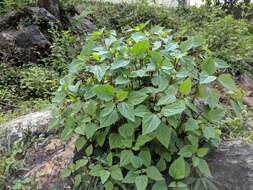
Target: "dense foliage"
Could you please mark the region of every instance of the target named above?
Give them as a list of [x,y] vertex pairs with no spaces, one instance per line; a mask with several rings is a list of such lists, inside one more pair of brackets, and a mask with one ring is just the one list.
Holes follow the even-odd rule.
[[[226,17],[226,14],[221,7],[213,6],[203,6],[199,8],[194,7],[188,8],[171,8],[155,6],[151,6],[145,1],[135,4],[116,4],[101,2],[86,2],[84,3],[80,0],[74,0],[68,1],[62,0],[62,9],[66,18],[73,16],[73,6],[81,3],[82,11],[80,18],[84,16],[92,20],[95,25],[99,28],[104,27],[115,30],[119,33],[139,23],[144,23],[148,21],[153,25],[158,24],[169,29],[171,29],[175,40],[181,40],[193,35],[200,35],[207,39],[208,43],[208,48],[214,52],[215,56],[224,60],[231,66],[230,72],[237,74],[246,73],[252,74],[252,65],[253,49],[252,45],[253,37],[253,26],[247,20],[239,19],[235,19],[231,16]],[[75,31],[70,27],[65,31],[50,29],[49,35],[52,41],[51,51],[50,55],[38,63],[39,72],[44,76],[43,78],[33,77],[29,74],[35,65],[28,63],[18,64],[14,61],[0,63],[0,109],[2,113],[8,110],[23,110],[23,104],[29,105],[28,101],[39,102],[49,101],[54,90],[58,82],[48,83],[46,90],[40,89],[45,78],[49,81],[58,81],[59,77],[65,74],[69,63],[76,55],[85,37],[75,35]],[[17,1],[9,0],[2,0],[0,3],[5,4],[0,8],[3,14],[12,10],[19,9],[25,6],[34,5],[35,1],[31,0],[21,0]],[[24,81],[35,80],[32,87],[34,92],[22,89],[29,89],[29,87],[24,87]],[[248,13],[252,9],[248,7]],[[21,81],[23,81],[21,89]],[[2,120],[0,115],[0,121]]]
[[120,31],[138,24],[149,21],[153,24],[158,24],[164,27],[171,29],[174,34],[174,37],[178,39],[194,35],[204,35],[209,42],[208,44],[210,49],[215,52],[217,57],[227,61],[231,66],[233,72],[242,73],[246,72],[252,74],[252,70],[250,66],[252,66],[253,50],[252,44],[253,36],[253,25],[245,19],[237,19],[233,18],[233,15],[227,16],[223,9],[218,6],[211,7],[207,6],[202,6],[199,8],[194,7],[182,9],[176,9],[164,7],[156,7],[143,3],[133,5],[104,3],[96,3],[96,5],[87,6],[86,11],[91,11],[90,17],[91,16],[99,27],[106,27]]
[[82,179],[88,175],[100,178],[101,182],[107,190],[116,188],[123,189],[134,188],[138,190],[153,189],[170,189],[187,189],[191,187],[198,189],[214,188],[213,183],[207,179],[212,176],[207,163],[203,158],[209,151],[211,146],[217,146],[220,142],[220,128],[223,120],[228,116],[231,111],[230,104],[238,109],[240,99],[242,95],[230,75],[222,72],[229,67],[224,61],[213,56],[212,52],[208,49],[204,38],[198,35],[181,42],[174,41],[169,31],[157,26],[148,31],[145,28],[145,23],[125,32],[122,37],[118,36],[115,31],[102,31],[94,32],[88,39],[86,45],[79,56],[70,64],[69,73],[61,81],[61,85],[56,94],[55,101],[58,114],[50,128],[62,128],[61,137],[65,140],[78,136],[75,145],[81,156],[74,164],[64,171],[63,176],[75,175],[75,186],[87,185],[87,181]]

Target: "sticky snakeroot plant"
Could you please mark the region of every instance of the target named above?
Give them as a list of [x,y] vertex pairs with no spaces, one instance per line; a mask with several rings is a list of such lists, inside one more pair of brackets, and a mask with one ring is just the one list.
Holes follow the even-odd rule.
[[203,189],[214,186],[207,178],[212,176],[207,163],[203,158],[209,151],[211,146],[219,146],[221,132],[219,128],[226,117],[226,113],[232,110],[231,105],[237,106],[241,94],[231,76],[222,72],[229,66],[223,61],[213,57],[211,52],[207,49],[203,38],[196,36],[182,42],[175,42],[169,32],[158,26],[147,31],[143,24],[124,33],[123,37],[118,37],[115,31],[108,31],[102,30],[91,34],[79,56],[70,65],[69,74],[61,80],[61,85],[56,94],[55,101],[58,114],[50,128],[62,128],[61,136],[65,140],[76,137],[75,145],[79,155],[77,160],[63,172],[63,176],[74,176],[75,185],[76,189],[88,181],[83,180],[85,176],[93,176],[100,181],[102,188],[107,190],[118,189],[156,190],[177,189]]

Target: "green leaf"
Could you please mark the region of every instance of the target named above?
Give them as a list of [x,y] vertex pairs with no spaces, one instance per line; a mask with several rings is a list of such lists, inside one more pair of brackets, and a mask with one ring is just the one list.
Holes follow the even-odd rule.
[[110,85],[106,84],[104,85],[99,85],[94,88],[93,89],[94,93],[96,94],[99,99],[106,101],[111,101],[113,99],[115,91],[114,87]]
[[223,74],[218,77],[218,81],[227,89],[231,91],[236,91],[237,89],[237,87],[235,83],[230,74]]
[[132,78],[143,77],[148,75],[146,75],[147,71],[142,69],[141,69],[133,71],[130,73],[130,77]]
[[105,104],[105,108],[100,112],[100,118],[105,117],[112,113],[115,107],[114,103],[112,102],[108,102],[110,103]]
[[85,135],[86,133],[85,134],[86,129],[86,125],[84,124],[79,127],[75,128],[74,132],[75,130],[75,134],[76,133],[80,135]]
[[110,133],[109,140],[110,149],[120,148],[121,146],[121,136],[115,133],[112,133],[111,135]]
[[82,167],[86,166],[88,163],[89,162],[88,159],[85,158],[77,161],[76,160],[75,166],[75,170],[77,170],[81,168]]
[[116,180],[120,181],[123,180],[123,175],[121,170],[119,166],[117,165],[113,166],[112,166],[110,170],[111,170],[111,177]]
[[153,138],[147,135],[141,135],[140,137],[139,135],[135,144],[134,150],[139,150],[141,146],[145,145],[145,144],[153,139]]
[[111,181],[107,181],[104,186],[105,186],[105,190],[113,190],[113,183]]
[[87,113],[89,115],[94,117],[96,113],[97,107],[97,102],[92,100],[89,101],[85,103],[83,108],[86,114]]
[[192,84],[191,80],[192,79],[188,78],[187,79],[183,81],[184,82],[180,85],[179,90],[180,94],[181,92],[181,95],[185,95],[190,93],[191,92]]
[[82,176],[79,174],[75,176],[74,181],[74,187],[77,187],[81,184]]
[[188,190],[187,186],[188,185],[184,183],[179,181],[180,182],[174,182],[176,181],[172,182],[169,184],[170,189],[171,188],[181,190]]
[[122,152],[121,150],[120,159],[120,167],[126,166],[127,165],[131,163],[131,158],[134,156],[132,151],[130,150],[123,150]]
[[156,65],[161,65],[162,64],[163,58],[161,54],[161,53],[153,51],[149,54],[151,54],[151,62]]
[[135,42],[137,42],[145,40],[146,38],[145,34],[142,32],[136,32],[132,34],[131,37]]
[[119,132],[122,137],[126,138],[130,137],[134,134],[135,128],[135,126],[133,124],[129,123],[123,125],[119,128]]
[[195,151],[195,148],[191,145],[186,145],[182,148],[181,148],[178,154],[183,157],[191,157]]
[[125,98],[126,100],[126,98],[128,95],[128,91],[120,90],[116,92],[116,96],[118,101],[123,101]]
[[197,121],[192,118],[189,118],[185,124],[185,131],[194,131],[198,129],[199,127]]
[[134,111],[135,112],[135,116],[142,117],[146,116],[145,115],[150,113],[150,112],[147,107],[148,106],[143,105],[139,105]]
[[122,116],[123,116],[131,121],[133,121],[134,123],[135,119],[134,110],[133,106],[128,104],[124,102],[120,103],[119,103],[117,107]]
[[168,148],[170,142],[171,136],[171,128],[167,126],[164,124],[160,124],[160,125],[157,130],[156,133],[156,137],[161,143],[163,145],[167,148]]
[[207,94],[207,98],[208,104],[212,110],[214,108],[218,105],[220,97],[220,96],[219,92],[215,89],[208,88],[206,92]]
[[112,65],[111,69],[113,70],[126,67],[130,62],[129,60],[120,59],[118,60],[112,64]]
[[197,151],[197,155],[200,157],[202,157],[206,156],[209,150],[208,148],[199,148]]
[[65,128],[61,133],[61,139],[66,140],[70,139],[74,131],[74,129],[70,128]]
[[118,76],[115,80],[115,84],[118,85],[122,85],[127,84],[131,81],[129,79],[122,76]]
[[165,181],[156,181],[152,188],[152,190],[168,190],[168,189],[167,185]]
[[135,43],[131,49],[131,53],[135,56],[143,56],[143,54],[147,52],[150,47],[150,45],[148,41],[140,41],[136,43],[136,45]]
[[148,114],[146,115],[145,115],[142,121],[142,135],[145,135],[150,133],[157,129],[161,122],[161,121],[157,115],[153,114]]
[[209,120],[212,121],[218,121],[223,119],[225,115],[225,110],[221,108],[215,108],[211,110],[210,110],[207,115]]
[[135,169],[137,169],[141,167],[143,163],[142,159],[140,157],[136,156],[132,156],[131,161],[132,164]]
[[198,157],[194,156],[192,158],[192,162],[194,167],[197,167],[198,163],[199,165],[199,161],[200,159]]
[[161,97],[157,103],[157,106],[166,105],[170,104],[176,101],[176,99],[175,95],[167,94],[168,95],[161,96]]
[[110,114],[104,117],[100,118],[100,123],[101,127],[105,127],[110,126],[118,121],[119,117],[118,113],[116,109],[114,109]]
[[215,129],[212,127],[206,127],[202,128],[202,129],[204,137],[208,138],[206,139],[215,138],[215,133],[216,135]]
[[214,76],[207,76],[209,75],[200,74],[200,84],[208,84],[216,80],[216,77]]
[[130,170],[125,177],[123,181],[123,183],[131,184],[135,183],[135,180],[138,176],[135,172]]
[[193,48],[196,48],[205,44],[205,39],[201,36],[195,36],[188,39],[188,40],[181,43],[180,45],[180,49],[185,52]]
[[85,151],[85,152],[87,156],[91,156],[93,152],[93,146],[91,145],[87,147]]
[[156,167],[152,166],[148,167],[146,170],[147,176],[151,179],[156,180],[154,181],[159,181],[164,180],[163,176],[162,175]]
[[142,160],[144,165],[147,167],[149,167],[151,164],[151,155],[149,150],[142,150],[139,154],[139,156]]
[[199,143],[199,138],[198,137],[193,135],[190,135],[186,137],[188,138],[188,139],[194,147],[198,147]]
[[134,92],[130,92],[128,98],[128,103],[133,105],[137,105],[142,103],[148,96],[148,95],[142,92],[138,91],[132,91]]
[[214,59],[215,65],[216,67],[222,69],[229,68],[230,66],[223,60],[216,58]]
[[113,162],[113,156],[111,151],[107,156],[106,159],[109,166],[112,166]]
[[71,174],[72,173],[70,168],[68,168],[64,169],[61,173],[61,177],[64,178],[69,177]]
[[166,170],[167,168],[166,162],[163,158],[159,158],[161,159],[157,162],[156,167],[160,170],[158,171],[162,171],[161,172]]
[[96,65],[94,66],[90,66],[89,69],[90,72],[93,73],[99,82],[102,81],[107,69],[108,69],[108,66],[104,65]]
[[204,159],[199,159],[199,165],[198,163],[197,167],[200,171],[201,173],[208,177],[212,177],[209,167],[207,163]]
[[170,176],[177,180],[180,180],[185,178],[186,174],[186,166],[185,161],[183,157],[180,157],[174,161],[171,165],[169,169],[169,172]]
[[78,152],[79,151],[84,147],[84,146],[87,142],[87,140],[83,137],[79,137],[75,142],[75,146]]
[[182,100],[178,100],[180,101],[177,101],[171,104],[164,107],[163,107],[161,112],[165,117],[169,117],[175,115],[180,114],[184,111],[186,107],[185,106],[185,102]]
[[209,75],[213,75],[215,73],[216,69],[215,63],[213,59],[211,58],[209,58],[205,60],[202,67],[203,67],[203,70]]
[[107,181],[110,176],[110,172],[105,170],[104,169],[104,173],[103,171],[100,176],[102,184],[103,184]]
[[88,123],[90,124],[87,124],[85,130],[86,136],[89,140],[92,136],[93,138],[93,136],[98,129],[99,129],[97,125],[92,123]]
[[137,190],[146,190],[146,188],[148,184],[148,177],[144,175],[142,175],[137,177],[136,176],[135,182]]

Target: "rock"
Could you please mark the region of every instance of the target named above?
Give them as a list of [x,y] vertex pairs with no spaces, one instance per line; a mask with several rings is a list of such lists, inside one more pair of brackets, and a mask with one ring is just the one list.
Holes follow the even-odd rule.
[[248,121],[247,124],[250,129],[253,129],[253,121]]
[[36,189],[50,190],[55,188],[60,189],[70,189],[70,181],[66,179],[61,178],[61,172],[71,164],[75,153],[74,139],[68,142],[64,142],[59,139],[55,137],[51,137],[40,141],[33,144],[31,148],[28,149],[24,159],[26,166],[30,170],[23,177],[30,177],[35,180]]
[[[18,11],[13,11],[1,17],[0,18],[0,32],[4,31],[5,30],[17,30],[20,25],[24,25],[26,26],[31,24],[32,23],[37,23],[33,19],[37,20],[37,22],[39,21],[41,22],[36,24],[43,28],[45,28],[45,30],[50,29],[48,28],[52,26],[50,25],[59,26],[60,26],[60,21],[54,16],[45,9],[43,8],[29,7],[27,7],[23,9]],[[22,20],[30,20],[31,22],[26,23]]]
[[241,88],[246,91],[247,95],[249,96],[253,95],[253,79],[247,75],[240,75],[238,78],[238,82]]
[[243,97],[243,102],[248,106],[252,107],[253,105],[253,97]]
[[16,34],[15,39],[15,46],[19,48],[38,48],[44,50],[50,47],[51,44],[47,39],[40,31],[38,26],[32,25],[23,29],[23,31],[20,31]]
[[60,22],[51,14],[47,10],[43,8],[33,8],[29,7],[18,11],[11,12],[0,18],[0,61],[8,63],[15,63],[15,65],[20,65],[24,63],[30,63],[28,62],[36,63],[43,57],[45,57],[49,51],[50,44],[49,37],[48,29],[53,26],[57,27],[61,27]]
[[60,4],[59,0],[38,0],[38,4],[40,8],[44,8],[57,18],[60,19],[61,14],[60,13]]
[[52,131],[48,132],[48,126],[49,122],[52,118],[51,113],[50,111],[43,111],[41,112],[37,112],[26,115],[13,120],[7,123],[0,125],[0,156],[2,151],[3,151],[15,141],[26,137],[26,133],[34,136],[36,135],[47,134],[53,133]]
[[253,144],[247,144],[240,141],[232,141],[228,142],[225,142],[214,152],[209,155],[208,162],[210,166],[213,176],[213,180],[217,185],[219,190],[253,190]]
[[76,16],[74,17],[69,19],[72,27],[73,27],[75,32],[80,35],[86,34],[96,30],[96,27],[88,18]]
[[31,62],[36,63],[42,55],[45,55],[51,44],[49,40],[45,37],[43,33],[41,33],[38,26],[32,25],[27,27],[26,27],[21,30],[17,31],[9,30],[11,31],[4,31],[0,33],[0,54],[4,55],[0,59],[7,61],[11,60],[17,64],[20,63]]

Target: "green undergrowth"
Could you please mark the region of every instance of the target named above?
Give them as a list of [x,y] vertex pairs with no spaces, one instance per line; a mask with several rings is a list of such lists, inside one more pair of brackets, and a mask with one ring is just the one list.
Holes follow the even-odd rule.
[[154,25],[160,24],[158,25],[171,29],[175,39],[184,38],[193,35],[203,35],[209,42],[208,44],[210,49],[219,57],[226,61],[231,65],[232,71],[237,74],[246,72],[252,75],[252,68],[251,70],[253,59],[253,26],[247,19],[234,19],[232,15],[228,15],[223,11],[221,7],[214,7],[202,6],[199,8],[194,7],[190,8],[172,8],[155,6],[151,6],[144,2],[135,4],[117,4],[97,2],[98,3],[90,3],[89,6],[84,6],[84,11],[92,11],[89,15],[94,21],[98,27],[104,27],[116,30],[120,32],[137,24],[144,23],[148,21]]

